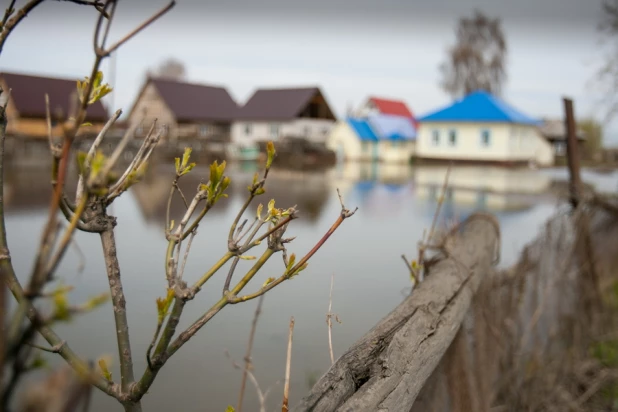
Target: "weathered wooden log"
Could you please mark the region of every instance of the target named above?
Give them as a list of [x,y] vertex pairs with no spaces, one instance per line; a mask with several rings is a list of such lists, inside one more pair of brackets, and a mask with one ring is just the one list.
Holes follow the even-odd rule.
[[479,213],[468,218],[447,244],[445,256],[432,266],[425,280],[415,288],[414,292],[339,358],[329,370],[315,385],[309,395],[300,401],[292,411],[339,412],[383,411],[394,412],[409,412],[419,392],[440,361],[456,335],[483,277],[492,271],[500,245],[499,227],[493,216]]

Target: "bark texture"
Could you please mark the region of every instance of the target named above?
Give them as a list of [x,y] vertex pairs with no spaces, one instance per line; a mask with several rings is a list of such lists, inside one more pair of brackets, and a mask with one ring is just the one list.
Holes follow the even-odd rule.
[[432,266],[425,281],[418,285],[412,294],[347,351],[316,384],[309,395],[294,407],[293,411],[355,412],[370,411],[409,412],[421,390],[438,365],[457,334],[471,304],[473,297],[483,278],[492,272],[500,242],[499,228],[493,216],[476,214],[467,219],[461,226],[461,230],[448,242],[446,256]]

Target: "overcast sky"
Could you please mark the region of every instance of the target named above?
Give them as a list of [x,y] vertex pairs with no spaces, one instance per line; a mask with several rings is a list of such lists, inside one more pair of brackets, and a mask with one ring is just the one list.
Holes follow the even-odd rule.
[[[508,43],[508,82],[505,89],[505,99],[526,113],[537,116],[562,117],[562,95],[574,97],[577,116],[600,116],[601,88],[593,81],[605,57],[597,28],[601,13],[600,0],[316,0],[310,2],[293,0],[178,0],[176,7],[167,15],[125,45],[117,54],[114,98],[107,103],[128,111],[143,81],[144,72],[168,57],[178,58],[186,64],[190,81],[224,85],[241,105],[257,87],[319,85],[338,115],[343,116],[348,105],[357,106],[369,95],[404,99],[418,116],[448,103],[451,99],[440,89],[438,66],[444,58],[446,48],[455,41],[454,30],[458,17],[471,14],[475,8],[502,19]],[[97,12],[87,7],[51,1],[36,8],[11,36],[0,58],[0,70],[27,72],[33,74],[81,77],[88,74],[93,60],[92,34]],[[120,2],[111,36],[113,41],[165,4],[163,0]],[[613,145],[618,144],[618,121],[606,129],[606,141]],[[103,67],[106,77],[110,74],[109,61]]]

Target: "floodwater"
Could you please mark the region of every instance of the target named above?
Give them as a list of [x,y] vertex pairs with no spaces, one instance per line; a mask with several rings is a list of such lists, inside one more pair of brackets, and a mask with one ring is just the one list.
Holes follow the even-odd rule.
[[[344,223],[312,259],[306,271],[267,294],[259,322],[252,356],[256,375],[263,390],[273,386],[268,398],[269,410],[276,410],[281,401],[290,315],[296,317],[291,370],[291,404],[295,403],[308,392],[310,384],[326,371],[330,364],[325,316],[328,309],[330,278],[334,273],[333,310],[343,323],[333,325],[333,345],[336,358],[402,300],[410,282],[400,254],[413,255],[424,230],[430,227],[447,167],[423,167],[349,164],[318,173],[272,171],[262,203],[273,197],[279,207],[298,206],[301,218],[290,225],[287,234],[297,238],[288,248],[299,257],[310,250],[336,219],[341,209],[335,188],[339,188],[348,208],[360,207],[357,213]],[[116,237],[126,297],[136,376],[140,376],[146,366],[145,353],[156,325],[156,299],[165,293],[164,256],[166,245],[164,234],[165,205],[173,172],[172,168],[159,168],[113,204],[110,213],[118,217]],[[145,411],[224,411],[228,404],[236,405],[241,376],[224,353],[242,362],[257,300],[225,308],[168,361],[143,401]],[[532,239],[557,206],[556,183],[567,180],[566,170],[538,170],[485,167],[454,167],[439,221],[463,218],[478,208],[496,214],[502,230],[502,267],[514,263],[523,245]],[[22,280],[29,273],[46,214],[50,194],[48,168],[8,169],[5,196],[9,242],[15,267]],[[204,220],[193,243],[184,278],[190,283],[204,273],[225,251],[229,227],[246,195],[246,190],[257,165],[228,165],[232,182],[228,198],[221,201]],[[70,297],[76,304],[108,288],[99,239],[96,234],[78,233],[76,239],[80,251],[71,247],[57,273],[62,282],[76,286]],[[113,378],[119,378],[113,319],[110,303],[78,318],[71,323],[56,326],[57,331],[81,356],[95,358],[104,354],[113,356]],[[179,329],[187,328],[219,298],[227,270],[227,265],[186,308]],[[618,173],[600,174],[585,171],[583,179],[604,191],[617,192]],[[257,290],[268,276],[279,276],[284,265],[278,256],[272,259],[245,290]],[[91,410],[96,412],[122,410],[116,401],[96,391]],[[180,185],[188,196],[208,174],[207,169],[196,168]],[[253,386],[248,381],[244,410],[259,411]],[[184,208],[178,198],[171,208],[177,222]],[[252,264],[244,262],[237,271],[237,277]],[[254,216],[257,200],[246,215]],[[60,362],[51,354],[52,365]]]

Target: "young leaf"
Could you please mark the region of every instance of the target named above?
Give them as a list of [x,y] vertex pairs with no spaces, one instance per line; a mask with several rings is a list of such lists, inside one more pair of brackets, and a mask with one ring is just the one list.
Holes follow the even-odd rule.
[[256,256],[251,256],[242,255],[238,256],[240,259],[245,260],[255,260],[256,258]]
[[289,258],[288,264],[286,268],[287,273],[288,272],[293,268],[296,258],[295,254],[293,253],[292,253]]
[[260,188],[258,188],[255,192],[256,197],[257,195],[261,195],[265,193],[265,189],[262,187]]
[[235,412],[235,408],[233,406],[229,405],[226,409],[225,412]]
[[112,379],[112,375],[108,368],[107,363],[104,359],[98,359],[98,364],[100,368],[104,378],[109,381],[113,380]]
[[190,147],[185,147],[182,159],[182,165],[181,165],[183,169],[186,167],[189,161],[191,153],[192,153],[192,148]]
[[267,142],[267,162],[266,167],[268,170],[271,166],[276,152],[275,149],[274,145],[272,141]]
[[270,277],[269,278],[268,277],[264,283],[263,282],[262,288],[266,287],[266,286],[276,280],[274,279],[276,278]]
[[87,152],[82,151],[78,151],[76,157],[79,174],[83,176],[85,172],[84,164],[87,157]]
[[259,221],[260,219],[261,221],[261,216],[263,208],[263,204],[261,203],[260,203],[257,208],[257,212],[256,215]]

